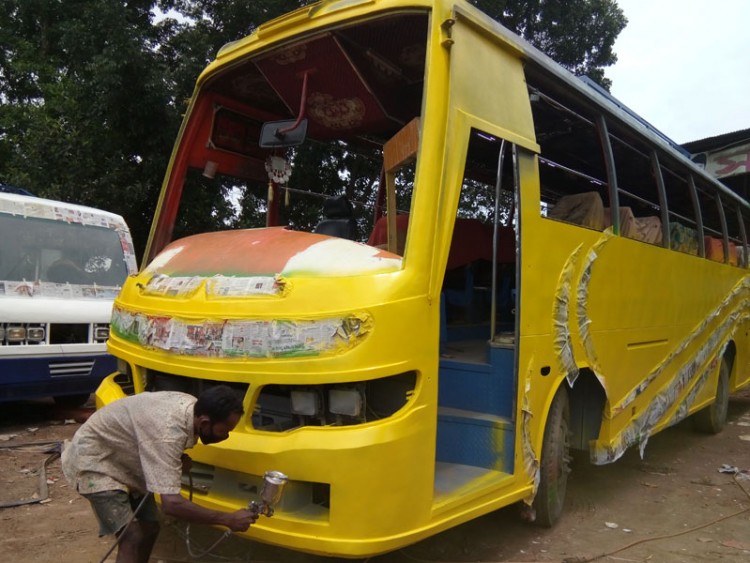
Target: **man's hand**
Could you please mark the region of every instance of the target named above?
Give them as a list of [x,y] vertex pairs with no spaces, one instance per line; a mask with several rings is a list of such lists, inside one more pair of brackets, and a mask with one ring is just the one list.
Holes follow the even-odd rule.
[[243,532],[247,530],[251,524],[254,524],[258,518],[258,512],[244,509],[228,514],[227,513],[225,525],[234,532]]
[[234,532],[242,532],[247,530],[251,524],[255,523],[259,515],[257,511],[244,509],[229,513],[205,508],[191,502],[178,494],[161,494],[162,511],[165,515],[196,523],[225,526]]
[[191,457],[187,454],[183,453],[181,457],[182,465],[182,472],[185,473],[189,473],[192,467],[192,461]]

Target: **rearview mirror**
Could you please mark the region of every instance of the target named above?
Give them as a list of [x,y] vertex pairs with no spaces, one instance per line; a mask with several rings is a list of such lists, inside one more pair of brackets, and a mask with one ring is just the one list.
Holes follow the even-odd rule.
[[305,140],[308,120],[304,118],[298,122],[297,120],[284,120],[264,123],[261,130],[259,146],[263,148],[286,147],[299,145]]

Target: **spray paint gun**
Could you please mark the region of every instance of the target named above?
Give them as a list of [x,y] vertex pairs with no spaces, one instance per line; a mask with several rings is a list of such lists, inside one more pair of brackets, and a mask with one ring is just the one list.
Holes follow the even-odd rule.
[[263,484],[260,493],[260,502],[251,501],[247,509],[261,515],[269,517],[273,516],[275,507],[281,499],[284,487],[288,480],[288,476],[278,471],[266,471],[263,477]]

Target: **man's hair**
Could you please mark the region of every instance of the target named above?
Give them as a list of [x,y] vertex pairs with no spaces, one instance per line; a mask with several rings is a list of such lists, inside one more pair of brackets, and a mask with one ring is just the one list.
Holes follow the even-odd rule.
[[219,422],[227,420],[232,413],[243,414],[244,410],[242,403],[242,397],[239,392],[226,385],[216,385],[207,389],[201,393],[194,407],[194,416],[200,416],[207,415],[212,422]]

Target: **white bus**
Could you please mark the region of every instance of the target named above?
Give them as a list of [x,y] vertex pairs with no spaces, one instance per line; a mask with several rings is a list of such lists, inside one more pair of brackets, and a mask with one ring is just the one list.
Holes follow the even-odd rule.
[[113,300],[127,276],[137,271],[133,245],[128,227],[121,216],[97,209],[13,193],[0,193],[0,402],[52,396],[59,403],[70,405],[83,404],[102,379],[115,369],[115,359],[105,352]]

